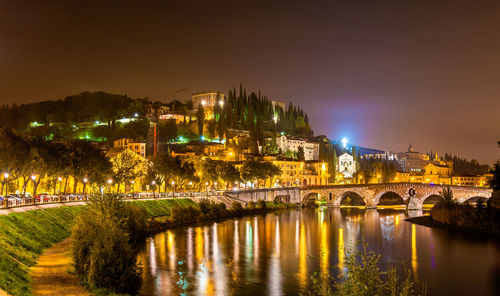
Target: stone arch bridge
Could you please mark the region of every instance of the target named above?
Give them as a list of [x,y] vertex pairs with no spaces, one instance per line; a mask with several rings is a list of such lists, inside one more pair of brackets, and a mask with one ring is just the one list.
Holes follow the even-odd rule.
[[[278,199],[283,202],[306,204],[315,200],[325,200],[328,206],[340,206],[342,199],[346,197],[348,193],[357,194],[368,208],[375,208],[379,203],[381,198],[387,193],[395,193],[407,204],[409,209],[422,209],[423,204],[428,198],[438,195],[443,189],[449,187],[447,185],[421,184],[415,183],[389,183],[385,184],[380,184],[332,185],[282,188],[271,188],[235,191],[228,191],[223,194],[233,199],[243,202],[262,200],[271,201]],[[477,187],[449,186],[454,195],[454,199],[460,203],[482,199],[487,199],[492,195],[492,190],[487,188]],[[410,199],[409,191],[411,188],[415,189],[415,195]]]

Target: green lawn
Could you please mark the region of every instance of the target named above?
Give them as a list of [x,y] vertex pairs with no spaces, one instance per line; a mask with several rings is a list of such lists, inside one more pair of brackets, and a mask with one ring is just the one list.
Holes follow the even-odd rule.
[[[31,295],[30,286],[29,268],[35,265],[38,257],[42,253],[44,249],[48,248],[69,236],[73,220],[83,207],[79,206],[69,206],[11,214],[4,216],[0,216],[0,288],[12,295]],[[195,205],[194,201],[187,199],[178,199],[174,200],[159,200],[133,201],[133,203],[145,209],[151,217],[166,216],[170,214],[170,208],[176,205]]]

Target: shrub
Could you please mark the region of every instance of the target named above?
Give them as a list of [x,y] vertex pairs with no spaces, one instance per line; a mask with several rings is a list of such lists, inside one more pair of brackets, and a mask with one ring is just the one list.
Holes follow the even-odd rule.
[[206,215],[210,214],[211,208],[211,204],[210,200],[205,198],[206,199],[201,199],[198,205],[200,210],[202,214]]
[[118,293],[125,293],[136,294],[141,285],[141,269],[137,266],[135,255],[129,242],[129,236],[120,220],[99,209],[90,207],[82,212],[75,220],[72,233],[73,247],[73,256],[76,274],[84,286],[90,289],[96,289],[103,288]]
[[263,200],[258,200],[256,204],[257,209],[258,208],[265,209],[266,207],[266,202]]
[[186,223],[195,222],[197,221],[200,215],[200,211],[196,208],[192,206],[185,207],[176,205],[177,206],[172,207],[171,212],[170,218],[171,222],[175,223],[176,224],[182,224]]
[[233,211],[239,212],[243,210],[243,208],[241,204],[242,203],[236,202],[232,202],[232,207]]
[[251,201],[249,203],[248,201],[247,208],[250,209],[255,209],[256,206],[255,202]]
[[[311,276],[312,288],[302,293],[304,295],[317,296],[315,295],[328,296],[354,296],[389,295],[410,296],[415,294],[414,289],[415,283],[412,279],[412,275],[411,270],[405,270],[405,277],[402,279],[399,278],[396,267],[390,266],[386,272],[378,268],[380,256],[372,252],[367,251],[366,244],[362,250],[348,255],[345,262],[347,273],[340,277],[336,285],[332,287],[329,282],[333,280],[329,274],[323,276],[317,272]],[[422,289],[422,295],[427,295],[425,284]]]

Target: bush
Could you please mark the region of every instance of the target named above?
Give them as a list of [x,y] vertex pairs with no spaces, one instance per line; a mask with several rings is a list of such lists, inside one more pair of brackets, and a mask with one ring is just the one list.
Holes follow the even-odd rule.
[[257,208],[264,209],[266,208],[266,202],[263,200],[258,200],[256,206]]
[[455,203],[451,204],[444,201],[435,205],[431,210],[431,218],[435,221],[444,224],[458,227],[473,231],[482,232],[500,232],[500,220],[498,219],[500,216],[500,211],[498,211],[481,206],[477,207],[467,204],[459,204]]
[[[372,252],[367,251],[366,244],[363,249],[347,256],[345,262],[347,273],[342,276],[333,288],[330,284],[332,277],[328,274],[323,276],[317,272],[311,276],[312,288],[300,294],[314,296],[318,295],[325,296],[356,296],[389,295],[408,296],[415,295],[414,288],[416,283],[412,279],[412,271],[405,268],[405,277],[402,279],[399,278],[396,267],[390,266],[386,272],[378,268],[380,256]],[[426,285],[422,287],[422,296],[427,294]]]
[[200,216],[200,210],[192,206],[185,207],[183,206],[174,206],[171,210],[170,221],[175,224],[182,224],[196,222]]
[[137,266],[135,254],[129,242],[129,236],[122,221],[100,209],[90,207],[83,211],[75,220],[72,232],[73,248],[73,256],[76,274],[84,286],[90,289],[96,289],[103,288],[113,292],[135,294],[139,289],[141,285],[141,269]]
[[233,211],[240,212],[244,209],[243,208],[240,202],[232,202],[232,207]]
[[249,203],[248,201],[247,208],[250,209],[255,209],[256,206],[255,202],[251,201]]
[[200,210],[202,214],[206,215],[210,214],[211,208],[211,203],[209,199],[205,198],[206,199],[201,199],[199,203],[198,204]]

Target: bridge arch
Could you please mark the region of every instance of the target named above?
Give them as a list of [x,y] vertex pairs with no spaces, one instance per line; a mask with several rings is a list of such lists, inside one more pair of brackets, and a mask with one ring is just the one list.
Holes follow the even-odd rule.
[[322,198],[322,195],[320,193],[316,192],[310,192],[303,197],[301,203],[302,205],[307,206],[313,205]]
[[488,198],[483,196],[473,196],[463,201],[463,203],[468,204],[477,204],[479,202],[483,202],[483,203],[487,202]]
[[336,205],[343,206],[366,206],[366,203],[364,199],[358,192],[352,191],[345,191],[337,197],[336,201]]
[[374,207],[379,206],[384,206],[401,205],[405,205],[405,199],[399,193],[392,191],[386,191],[380,193],[376,196],[375,197],[373,201],[373,205]]

